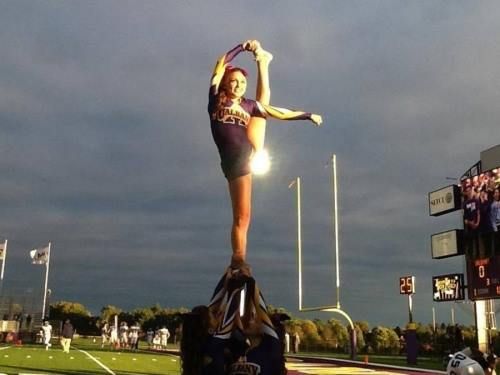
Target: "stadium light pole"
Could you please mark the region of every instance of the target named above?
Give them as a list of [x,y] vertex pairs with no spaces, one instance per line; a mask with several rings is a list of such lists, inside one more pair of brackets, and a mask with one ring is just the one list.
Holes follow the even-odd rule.
[[0,270],[0,283],[4,284],[3,283],[4,274],[5,268],[6,257],[7,251],[7,247],[8,241],[6,237],[2,236],[0,236],[1,237],[5,238],[1,255],[2,255],[1,260],[2,260],[2,264]]
[[1,258],[2,263],[0,267],[0,296],[3,300],[3,288],[4,280],[3,282],[4,277],[5,265],[6,261],[7,247],[8,241],[6,237],[4,236],[0,236],[1,237],[5,238],[5,239],[2,251],[2,260]]
[[49,271],[51,252],[51,242],[49,242],[48,247],[48,255],[47,260],[45,264],[46,268],[45,278],[44,287],[43,303],[42,310],[42,319],[45,319],[46,310],[46,306],[48,290],[48,281]]
[[436,318],[435,309],[436,308],[432,307],[432,317],[433,331],[435,334],[436,330]]

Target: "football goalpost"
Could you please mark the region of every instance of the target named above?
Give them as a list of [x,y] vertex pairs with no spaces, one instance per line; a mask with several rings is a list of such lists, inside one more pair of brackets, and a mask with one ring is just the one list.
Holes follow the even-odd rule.
[[303,288],[302,265],[302,247],[301,202],[301,181],[299,176],[289,184],[289,188],[295,185],[297,193],[297,255],[298,277],[298,287],[299,309],[300,312],[322,311],[336,313],[341,315],[348,321],[350,328],[349,337],[350,335],[350,353],[353,360],[356,358],[356,331],[352,320],[348,314],[340,308],[340,287],[339,254],[338,219],[337,169],[336,164],[336,156],[334,153],[331,158],[332,174],[333,206],[333,216],[332,214],[333,223],[335,262],[335,275],[336,303],[331,305],[312,307],[303,307]]

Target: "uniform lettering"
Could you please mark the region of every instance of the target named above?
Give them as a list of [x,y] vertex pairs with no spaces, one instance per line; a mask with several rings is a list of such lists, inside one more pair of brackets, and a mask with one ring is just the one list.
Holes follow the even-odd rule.
[[230,374],[233,375],[256,375],[260,374],[260,366],[254,363],[246,362],[238,362],[231,365],[230,370]]
[[236,108],[232,107],[224,107],[217,111],[212,114],[212,119],[222,123],[229,124],[234,124],[245,127],[247,126],[251,116],[240,107]]

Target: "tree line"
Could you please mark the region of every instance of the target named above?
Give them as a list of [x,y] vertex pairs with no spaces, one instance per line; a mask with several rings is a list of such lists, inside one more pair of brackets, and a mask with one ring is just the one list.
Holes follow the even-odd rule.
[[[150,328],[154,330],[166,326],[179,340],[181,333],[182,314],[189,312],[187,308],[174,308],[162,307],[158,304],[148,307],[137,308],[131,311],[127,311],[112,305],[104,306],[100,311],[99,316],[94,316],[81,304],[76,302],[60,301],[50,305],[49,320],[56,320],[70,319],[79,334],[83,335],[96,336],[100,335],[100,328],[107,322],[113,325],[114,317],[118,316],[119,321],[126,321],[129,325],[138,322],[144,332]],[[270,312],[277,312],[288,315],[290,319],[284,322],[286,331],[291,335],[296,333],[300,336],[301,348],[305,351],[315,351],[345,353],[349,351],[350,343],[349,327],[336,319],[321,320],[317,319],[299,319],[283,309],[270,307]],[[432,324],[416,323],[416,332],[419,345],[419,354],[441,355],[459,350],[466,346],[475,346],[475,330],[474,326],[452,325],[443,323],[436,325],[435,330]],[[396,355],[405,353],[405,327],[387,327],[379,325],[371,328],[367,321],[355,321],[354,326],[356,337],[357,352],[363,354],[387,354]],[[500,338],[496,330],[490,332],[491,346],[495,352],[500,352]]]

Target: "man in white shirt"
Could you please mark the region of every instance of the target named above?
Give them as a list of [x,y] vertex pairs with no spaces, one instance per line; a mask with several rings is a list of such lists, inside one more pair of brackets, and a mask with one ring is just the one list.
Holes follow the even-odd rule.
[[167,349],[168,338],[170,337],[170,333],[166,326],[164,326],[159,330],[160,334],[160,338],[161,340],[160,344],[162,349]]
[[140,328],[139,324],[136,322],[130,327],[129,338],[130,349],[135,350],[139,349],[138,348],[138,340],[139,336]]
[[122,322],[120,325],[119,331],[120,347],[124,349],[127,348],[128,348],[128,334],[129,328],[126,322]]

